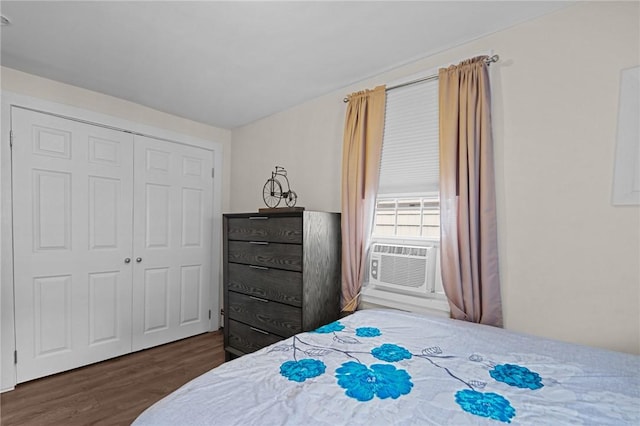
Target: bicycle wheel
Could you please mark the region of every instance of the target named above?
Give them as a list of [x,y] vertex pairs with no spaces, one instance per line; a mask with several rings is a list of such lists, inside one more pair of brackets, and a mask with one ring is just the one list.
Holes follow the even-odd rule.
[[278,180],[271,178],[266,181],[266,182],[263,188],[263,199],[267,207],[274,208],[278,206],[282,197],[282,189],[281,185]]
[[297,195],[294,190],[290,190],[288,195],[285,199],[285,202],[288,207],[294,207],[296,203],[297,199]]

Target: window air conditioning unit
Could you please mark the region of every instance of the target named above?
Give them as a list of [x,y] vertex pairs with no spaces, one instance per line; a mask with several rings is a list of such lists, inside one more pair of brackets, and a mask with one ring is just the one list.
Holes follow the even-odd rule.
[[373,285],[376,289],[420,296],[431,295],[434,291],[435,264],[437,248],[433,246],[418,246],[375,243],[371,247],[369,259],[369,285]]

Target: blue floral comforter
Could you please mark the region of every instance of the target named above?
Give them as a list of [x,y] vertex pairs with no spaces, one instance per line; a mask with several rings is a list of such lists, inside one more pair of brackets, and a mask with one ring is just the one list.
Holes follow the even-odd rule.
[[134,424],[141,425],[342,425],[454,425],[506,423],[540,425],[551,424],[640,425],[640,357],[526,336],[495,328],[458,321],[388,310],[364,310],[307,333],[303,333],[223,365],[190,382],[143,413]]

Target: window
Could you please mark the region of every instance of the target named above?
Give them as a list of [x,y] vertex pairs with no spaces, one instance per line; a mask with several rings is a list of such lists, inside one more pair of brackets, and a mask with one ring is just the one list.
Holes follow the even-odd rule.
[[440,211],[438,194],[431,194],[424,197],[394,198],[378,197],[376,205],[375,221],[373,233],[374,237],[413,237],[440,240]]
[[387,98],[378,197],[376,205],[374,236],[413,237],[439,239],[439,169],[438,84],[436,79],[394,89],[387,92]]
[[379,184],[369,258],[369,282],[363,293],[363,301],[412,311],[414,306],[425,306],[449,312],[442,288],[439,263],[440,253],[439,150],[438,79],[432,79],[387,91],[387,97]]

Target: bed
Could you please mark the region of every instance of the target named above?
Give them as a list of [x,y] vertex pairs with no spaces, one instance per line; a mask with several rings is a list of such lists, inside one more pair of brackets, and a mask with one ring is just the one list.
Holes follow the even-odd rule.
[[539,425],[553,424],[640,425],[640,356],[626,354],[522,335],[495,328],[460,321],[390,310],[361,310],[310,332],[302,333],[222,365],[195,379],[150,407],[137,418],[133,425],[452,425],[507,423]]

